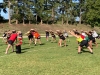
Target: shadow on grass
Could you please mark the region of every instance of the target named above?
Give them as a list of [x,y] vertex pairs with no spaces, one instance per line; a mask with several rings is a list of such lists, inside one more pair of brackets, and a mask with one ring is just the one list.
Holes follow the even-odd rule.
[[3,46],[8,44],[0,44],[0,46]]
[[84,53],[84,52],[87,53],[85,52],[90,53],[90,51],[85,51],[84,49],[80,50]]
[[27,52],[28,51],[24,51],[20,53],[15,53],[18,54],[22,54]]
[[62,47],[67,47],[68,45],[65,46],[64,44]]
[[24,49],[20,49],[23,50],[27,50],[31,48],[22,48]]
[[100,43],[96,43],[99,44],[100,44]]
[[[28,48],[23,48],[21,49],[21,53],[17,53],[16,52],[16,50],[13,52],[9,52],[11,53],[14,53],[15,51],[16,54],[19,54],[26,53],[28,49],[35,48],[33,47],[26,47]],[[45,43],[41,43],[43,44],[39,44],[41,45],[45,45]],[[3,50],[3,52],[4,52],[4,51]]]
[[[31,49],[29,48],[23,48],[22,50],[21,48],[21,53],[15,53],[17,54],[21,54],[26,53],[28,49]],[[16,51],[15,50],[15,52],[16,52]]]
[[[84,49],[88,49],[85,47],[84,47],[80,50],[84,53],[90,53],[89,49],[88,51]],[[78,50],[78,49],[79,48],[75,49]]]
[[88,48],[84,47],[80,50],[84,53],[85,52],[86,53],[90,53],[89,49],[88,51],[85,50],[83,50]]
[[45,45],[45,43],[41,43],[40,45]]
[[30,44],[28,42],[24,42],[23,44]]

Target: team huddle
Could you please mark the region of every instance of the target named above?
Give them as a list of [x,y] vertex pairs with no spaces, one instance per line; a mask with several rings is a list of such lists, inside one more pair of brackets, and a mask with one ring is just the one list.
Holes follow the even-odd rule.
[[[73,31],[69,31],[69,35],[70,34],[76,37],[77,43],[78,45],[79,43],[78,50],[78,54],[81,54],[82,52],[83,47],[84,47],[88,48],[91,54],[93,54],[93,49],[92,51],[93,47],[93,44],[95,44],[97,48],[96,38],[99,38],[99,36],[96,32],[95,30],[89,31],[85,31],[81,30],[81,32],[80,32],[75,29],[71,30]],[[18,46],[19,45],[21,46],[23,42],[23,35],[21,31],[11,30],[7,31],[5,31],[3,35],[3,41],[7,43],[5,44],[9,45],[7,46],[5,54],[8,54],[8,51],[11,46],[12,48],[13,53],[14,51],[14,45]],[[53,42],[58,42],[58,46],[62,47],[63,46],[67,47],[65,46],[67,46],[66,42],[69,41],[69,38],[68,33],[65,29],[64,31],[58,30],[54,31],[50,30],[46,30],[44,31],[45,33],[46,41],[52,40],[50,41]],[[42,42],[41,44],[41,37],[40,33],[33,29],[31,29],[25,33],[27,36],[29,41],[29,45],[31,45],[33,42],[35,46],[36,46],[38,42],[41,46]],[[58,37],[59,39],[56,38]],[[66,40],[67,38],[67,41]]]

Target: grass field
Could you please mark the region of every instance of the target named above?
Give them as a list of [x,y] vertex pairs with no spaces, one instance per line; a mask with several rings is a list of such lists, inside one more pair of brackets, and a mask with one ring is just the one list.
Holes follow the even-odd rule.
[[40,45],[34,46],[33,43],[30,47],[27,39],[24,39],[24,42],[22,46],[22,53],[20,54],[12,53],[12,50],[10,49],[8,54],[6,56],[5,51],[5,50],[7,46],[2,41],[2,39],[0,39],[1,43],[0,44],[0,75],[100,75],[99,72],[100,74],[100,39],[97,39],[98,45],[98,47],[95,47],[95,45],[93,50],[94,54],[90,54],[86,48],[84,53],[83,51],[82,54],[77,54],[77,44],[75,38],[71,37],[70,38],[70,42],[67,42],[68,47],[59,47],[57,43],[52,43],[49,41],[47,42],[44,37],[41,39],[43,44],[44,45]]

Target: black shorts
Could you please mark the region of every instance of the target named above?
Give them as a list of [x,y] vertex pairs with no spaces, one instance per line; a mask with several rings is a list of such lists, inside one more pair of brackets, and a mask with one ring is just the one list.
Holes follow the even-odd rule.
[[80,46],[83,47],[83,46],[88,47],[89,45],[87,40],[82,40],[84,41],[80,42]]
[[60,39],[65,40],[65,37],[61,37]]
[[8,40],[8,44],[13,45],[14,42],[12,40]]
[[46,36],[49,36],[49,34],[46,34]]
[[65,40],[65,37],[63,36],[59,36],[60,39]]
[[29,35],[28,37],[29,41],[31,39],[33,39],[33,35]]
[[46,38],[50,36],[48,35],[46,35]]
[[93,40],[92,38],[92,43],[95,43],[96,42],[95,37]]

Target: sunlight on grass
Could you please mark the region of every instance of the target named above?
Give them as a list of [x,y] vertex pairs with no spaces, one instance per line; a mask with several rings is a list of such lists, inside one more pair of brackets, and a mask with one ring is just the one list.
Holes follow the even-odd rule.
[[[98,48],[94,47],[94,53],[93,55],[87,52],[83,52],[82,54],[77,54],[77,46],[75,38],[70,38],[71,41],[66,43],[69,46],[65,47],[59,47],[57,43],[46,42],[46,41],[43,37],[42,42],[43,43],[45,44],[40,46],[41,45],[34,46],[33,43],[30,47],[28,44],[28,40],[26,39],[25,38],[25,42],[22,46],[22,53],[20,54],[12,53],[10,48],[9,53],[10,54],[5,55],[4,53],[7,45],[6,45],[2,42],[1,41],[0,48],[0,75],[99,75],[100,67],[100,58],[99,53],[100,55],[99,46],[100,46],[98,43]],[[97,39],[98,41],[99,43],[99,39]],[[84,50],[88,51],[87,49]]]

